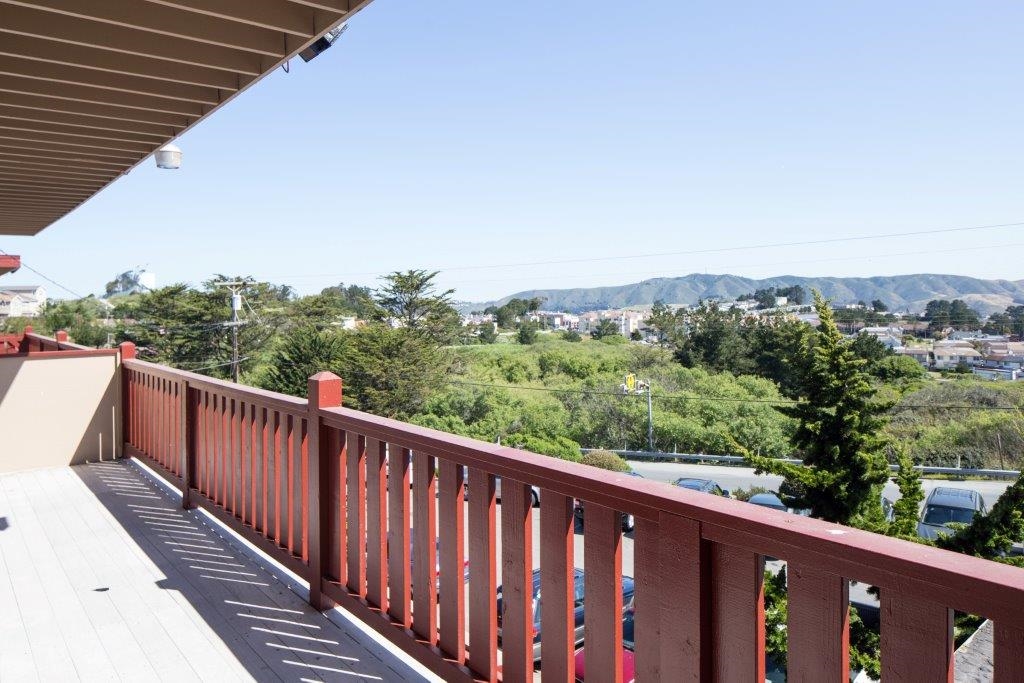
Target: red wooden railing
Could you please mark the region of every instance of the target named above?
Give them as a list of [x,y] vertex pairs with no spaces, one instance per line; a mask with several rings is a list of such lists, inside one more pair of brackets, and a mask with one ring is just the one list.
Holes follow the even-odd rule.
[[47,337],[34,333],[32,326],[26,326],[21,334],[0,334],[0,356],[23,355],[32,355],[39,358],[41,354],[51,354],[56,352],[67,353],[72,352],[81,355],[113,355],[118,352],[113,349],[98,349],[69,342],[67,332],[61,330],[56,332],[53,338]]
[[[573,498],[586,501],[585,568],[587,670],[598,680],[621,681],[621,514],[635,515],[636,680],[764,680],[763,567],[766,554],[789,561],[789,681],[848,680],[848,579],[880,586],[883,679],[952,681],[952,609],[983,615],[995,622],[995,681],[1024,681],[1024,570],[992,562],[464,438],[342,408],[340,379],[324,373],[311,378],[308,402],[131,359],[124,362],[127,451],[153,465],[183,488],[185,504],[204,507],[310,582],[310,601],[322,609],[332,601],[346,608],[447,680],[533,680],[532,586],[534,514],[529,485],[541,487],[539,562],[541,567],[543,680],[573,681]],[[501,672],[497,656],[496,563],[501,561],[503,597]],[[495,477],[502,477],[501,515],[495,497]],[[462,565],[469,558],[469,588],[464,593]],[[498,516],[502,550],[496,553]]]

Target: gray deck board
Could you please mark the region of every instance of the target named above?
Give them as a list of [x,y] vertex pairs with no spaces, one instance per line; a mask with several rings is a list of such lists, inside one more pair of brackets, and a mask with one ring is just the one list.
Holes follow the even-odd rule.
[[0,475],[0,515],[7,523],[0,530],[0,655],[0,681],[64,680],[355,681],[423,680],[412,668],[356,628],[338,625],[310,607],[242,548],[236,539],[195,511],[182,511],[178,502],[126,461]]

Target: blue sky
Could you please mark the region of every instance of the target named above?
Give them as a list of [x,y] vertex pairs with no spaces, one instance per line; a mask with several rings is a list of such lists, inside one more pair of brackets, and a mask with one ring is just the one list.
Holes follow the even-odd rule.
[[[291,73],[275,72],[179,140],[185,161],[181,171],[158,171],[150,159],[81,208],[34,238],[0,238],[0,247],[78,293],[98,292],[115,273],[140,265],[156,272],[160,284],[201,281],[214,273],[249,274],[311,292],[338,282],[373,284],[381,272],[409,268],[446,269],[440,279],[464,300],[480,301],[528,288],[609,285],[692,272],[862,276],[931,271],[1020,280],[1024,226],[840,243],[683,254],[677,252],[1024,221],[1020,26],[1024,5],[1013,2],[732,2],[560,2],[528,6],[517,3],[377,0],[355,18],[337,45],[309,64],[293,60]],[[4,279],[9,284],[37,282],[38,277],[25,270]],[[675,255],[604,259],[669,252]]]

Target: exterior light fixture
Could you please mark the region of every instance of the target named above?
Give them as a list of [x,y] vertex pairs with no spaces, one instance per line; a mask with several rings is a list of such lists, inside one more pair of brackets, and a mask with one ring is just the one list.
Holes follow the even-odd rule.
[[172,144],[167,144],[159,149],[155,154],[155,160],[158,168],[165,169],[177,169],[181,167],[182,153],[180,148]]
[[332,29],[319,38],[298,54],[307,63],[332,46],[334,43],[347,28],[347,23],[343,23]]

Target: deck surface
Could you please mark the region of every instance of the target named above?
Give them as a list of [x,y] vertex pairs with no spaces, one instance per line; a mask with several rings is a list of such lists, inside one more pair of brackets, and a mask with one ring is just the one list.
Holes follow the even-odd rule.
[[0,681],[153,681],[158,680],[257,681],[390,681],[423,680],[412,668],[354,626],[340,626],[314,610],[198,511],[187,511],[129,463],[122,461],[0,475]]

